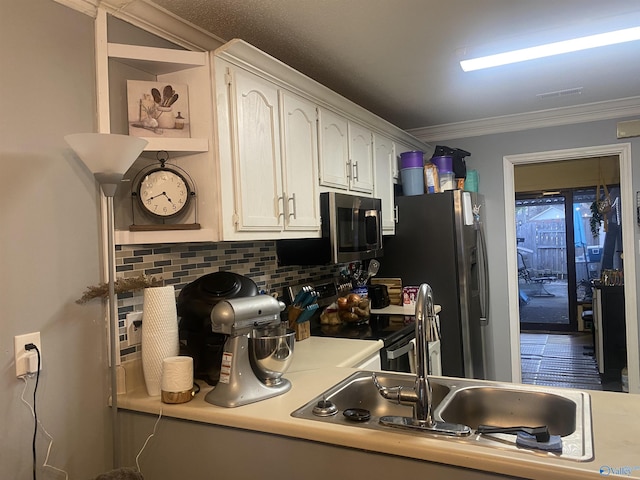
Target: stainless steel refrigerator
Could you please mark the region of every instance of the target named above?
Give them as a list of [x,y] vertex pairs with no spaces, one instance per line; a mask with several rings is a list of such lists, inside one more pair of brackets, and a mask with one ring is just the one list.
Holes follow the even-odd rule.
[[488,286],[486,262],[486,250],[482,233],[482,197],[475,193],[453,190],[435,194],[396,197],[397,221],[395,235],[384,237],[379,277],[401,278],[404,286],[416,286],[426,282],[432,287],[435,304],[441,305],[440,322],[442,374],[448,376],[484,379],[486,370],[483,348],[484,327],[488,317]]

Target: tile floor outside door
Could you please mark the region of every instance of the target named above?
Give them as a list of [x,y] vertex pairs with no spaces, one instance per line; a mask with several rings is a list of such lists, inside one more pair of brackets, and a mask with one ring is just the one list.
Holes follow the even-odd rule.
[[521,356],[522,382],[528,384],[583,389],[604,390],[593,353],[593,343],[591,334],[560,334],[538,333],[521,333]]

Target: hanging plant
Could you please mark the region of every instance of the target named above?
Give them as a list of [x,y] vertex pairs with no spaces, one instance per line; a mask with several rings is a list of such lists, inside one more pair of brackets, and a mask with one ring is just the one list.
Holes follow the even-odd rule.
[[591,205],[590,208],[591,214],[590,223],[590,227],[592,235],[595,238],[599,237],[600,226],[604,219],[603,213],[599,207],[599,203],[596,199]]

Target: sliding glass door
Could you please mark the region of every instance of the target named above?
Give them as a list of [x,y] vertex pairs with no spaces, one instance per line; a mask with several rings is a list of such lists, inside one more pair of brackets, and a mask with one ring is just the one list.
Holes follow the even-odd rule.
[[550,194],[517,194],[516,199],[516,222],[519,286],[520,325],[522,331],[548,331],[577,332],[576,274],[575,249],[573,234],[574,221],[572,192],[554,192]]

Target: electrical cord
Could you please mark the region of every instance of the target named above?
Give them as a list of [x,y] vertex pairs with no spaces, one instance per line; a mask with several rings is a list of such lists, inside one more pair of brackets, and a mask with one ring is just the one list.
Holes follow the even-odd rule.
[[151,438],[155,435],[157,428],[159,422],[162,417],[162,409],[161,407],[159,415],[154,425],[154,427],[152,433],[148,436],[139,452],[136,456],[136,465],[138,472],[141,472],[139,462],[139,458],[143,452]]
[[37,474],[36,470],[37,464],[37,458],[36,443],[38,423],[36,403],[36,396],[39,383],[40,370],[41,364],[41,355],[39,349],[33,343],[25,344],[25,350],[29,351],[35,349],[37,355],[38,363],[37,361],[36,381],[33,394],[33,405],[34,427],[34,431],[32,441],[33,470],[33,480],[37,480]]
[[32,444],[33,458],[33,478],[36,479],[36,442],[37,426],[39,425],[42,430],[49,440],[49,443],[43,467],[49,468],[65,475],[65,479],[68,480],[68,473],[64,470],[60,469],[48,464],[48,462],[53,443],[53,438],[45,428],[37,417],[36,402],[36,395],[38,384],[41,360],[39,349],[32,344],[25,345],[25,350],[34,350],[35,348],[38,358],[38,368],[36,374],[36,385],[34,389],[33,402],[33,406],[29,404],[24,397],[28,383],[27,376],[33,376],[33,373],[25,375],[21,377],[25,384],[21,396],[21,401],[29,408],[34,419],[35,426]]
[[[64,470],[58,468],[48,464],[48,462],[53,443],[53,438],[41,423],[37,416],[36,397],[39,381],[41,362],[41,357],[39,349],[31,343],[24,346],[26,351],[35,350],[38,358],[37,370],[35,374],[36,380],[33,396],[33,406],[28,403],[24,396],[28,383],[27,377],[35,375],[31,372],[21,377],[25,384],[21,396],[21,401],[29,408],[34,419],[34,430],[32,442],[33,466],[33,480],[37,480],[37,474],[36,470],[37,464],[37,452],[36,447],[37,429],[39,425],[49,440],[46,457],[43,466],[64,474],[66,480],[68,480],[68,473]],[[152,433],[148,436],[136,457],[136,467],[140,473],[139,459],[144,450],[151,439],[156,433],[159,422],[162,417],[163,413],[161,408],[157,419],[154,425]]]

